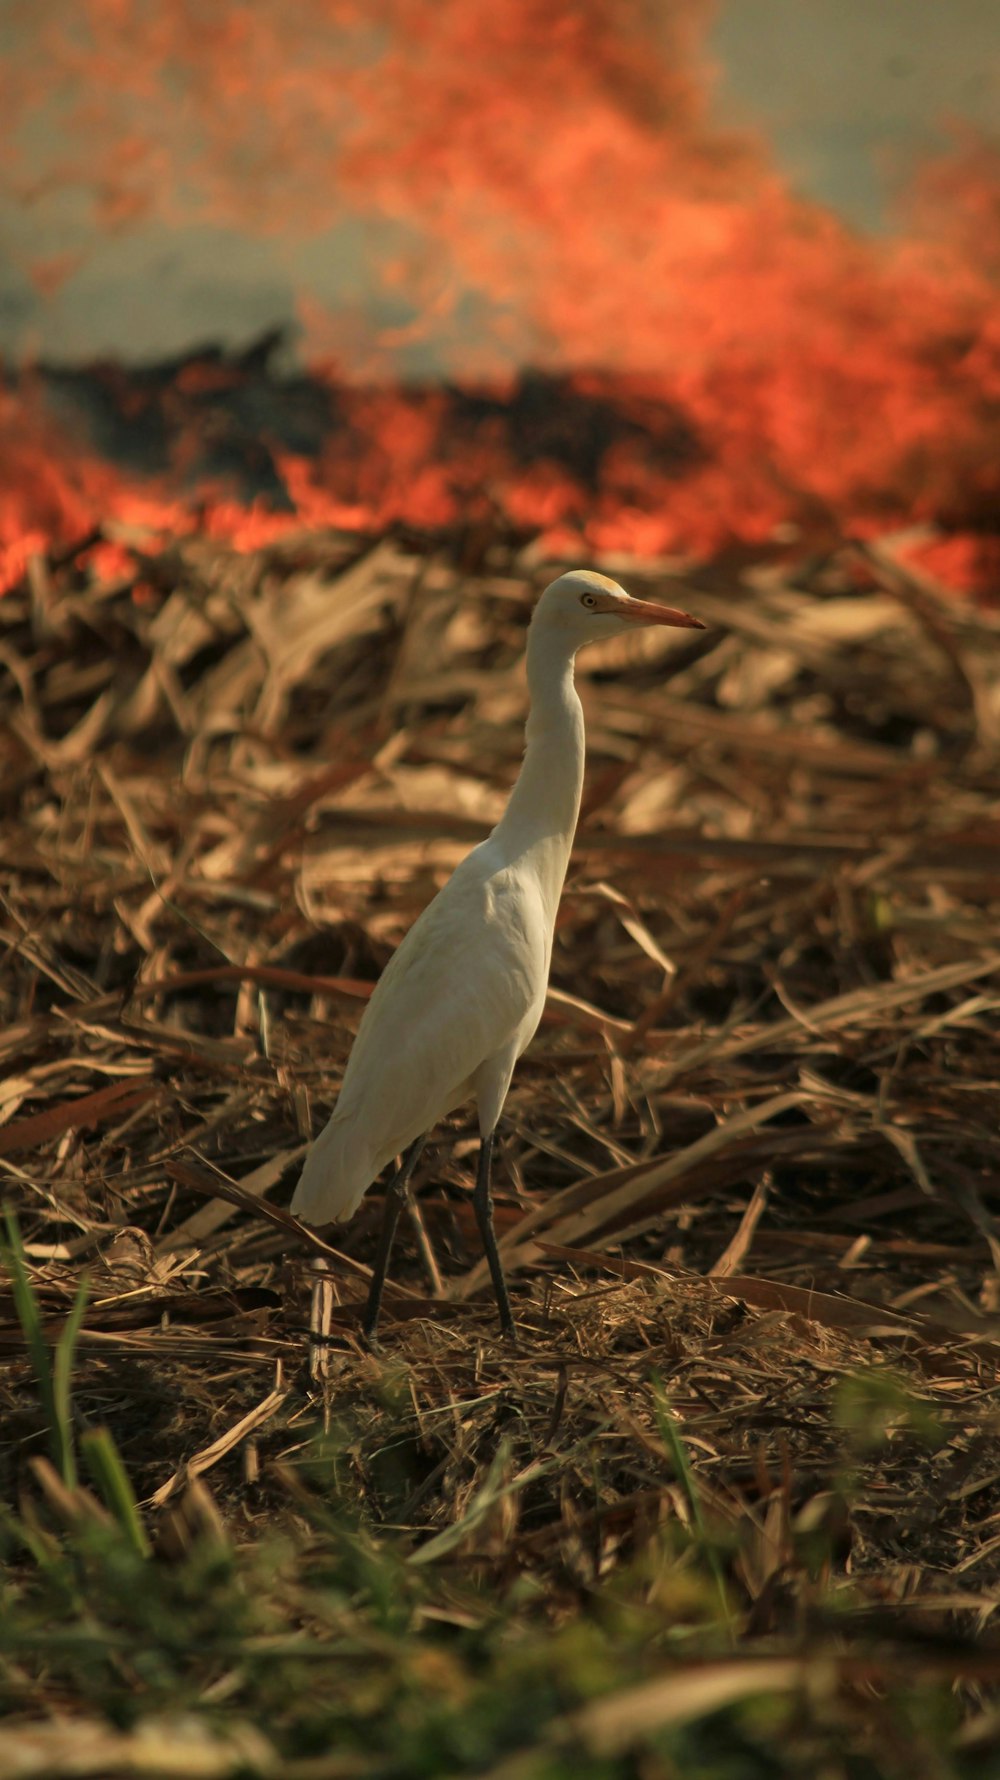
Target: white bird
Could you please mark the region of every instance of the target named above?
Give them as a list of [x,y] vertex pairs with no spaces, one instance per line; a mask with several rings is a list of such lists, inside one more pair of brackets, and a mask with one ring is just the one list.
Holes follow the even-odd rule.
[[681,611],[630,597],[613,579],[582,569],[564,574],[547,587],[537,602],[528,631],[526,661],[530,703],[524,760],[504,813],[488,838],[474,848],[411,927],[386,967],[365,1009],[348,1061],[335,1111],[309,1151],[290,1209],[314,1226],[348,1219],[385,1165],[412,1147],[387,1190],[383,1223],[363,1325],[366,1336],[374,1336],[392,1239],[414,1164],[430,1129],[466,1100],[476,1099],[481,1140],[474,1206],[498,1304],[502,1332],[512,1336],[515,1329],[492,1222],[491,1171],[495,1132],[514,1068],[538,1027],[545,1001],[555,920],[580,808],[585,748],[583,709],[574,685],[573,663],[579,648],[640,626],[659,625],[703,629],[701,621]]

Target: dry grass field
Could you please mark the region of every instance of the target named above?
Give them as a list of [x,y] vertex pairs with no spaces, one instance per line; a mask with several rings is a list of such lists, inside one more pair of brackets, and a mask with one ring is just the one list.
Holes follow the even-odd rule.
[[365,995],[416,913],[498,814],[519,762],[526,699],[520,655],[532,598],[560,567],[503,538],[307,533],[243,556],[205,537],[155,549],[131,535],[132,572],[103,581],[86,554],[42,563],[0,603],[0,1190],[8,1211],[0,1284],[0,1772],[22,1780],[107,1775],[266,1779],[759,1780],[967,1780],[1000,1770],[1000,1233],[1000,617],[945,599],[901,565],[893,539],[802,559],[772,551],[687,571],[603,564],[630,588],[698,612],[709,630],[625,638],[580,659],[589,751],[583,815],[558,925],[547,1014],[508,1098],[497,1178],[497,1223],[520,1330],[516,1350],[500,1342],[470,1205],[476,1131],[471,1109],[435,1134],[399,1232],[377,1353],[357,1338],[382,1192],[324,1242],[285,1211],[306,1145],[331,1108]]

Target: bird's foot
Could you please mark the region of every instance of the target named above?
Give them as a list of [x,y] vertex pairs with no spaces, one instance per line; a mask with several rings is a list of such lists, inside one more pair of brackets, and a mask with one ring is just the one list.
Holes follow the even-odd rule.
[[363,1321],[360,1331],[360,1337],[361,1345],[370,1353],[375,1356],[382,1357],[384,1350],[376,1332],[376,1324]]

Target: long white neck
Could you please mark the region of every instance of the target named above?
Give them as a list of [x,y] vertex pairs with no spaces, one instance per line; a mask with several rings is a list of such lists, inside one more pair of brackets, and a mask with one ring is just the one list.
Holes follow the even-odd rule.
[[585,737],[582,705],[574,687],[573,658],[565,634],[549,625],[533,622],[528,631],[526,662],[530,703],[524,760],[504,814],[492,835],[510,862],[530,856],[552,916],[562,888],[579,812],[584,770]]

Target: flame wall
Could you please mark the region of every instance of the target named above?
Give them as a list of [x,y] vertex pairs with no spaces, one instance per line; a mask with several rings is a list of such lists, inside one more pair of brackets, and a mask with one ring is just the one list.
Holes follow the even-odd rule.
[[[315,373],[339,389],[339,428],[310,456],[279,453],[285,484],[316,513],[448,523],[482,489],[520,520],[578,539],[581,548],[712,549],[732,539],[762,540],[782,526],[869,529],[925,521],[960,537],[974,579],[988,579],[997,506],[999,159],[995,145],[967,131],[913,182],[905,228],[878,241],[856,235],[830,211],[793,193],[760,137],[721,130],[710,108],[706,0],[436,0],[331,0],[238,7],[225,0],[56,0],[23,12],[0,96],[9,121],[2,169],[19,202],[59,193],[99,238],[126,234],[152,217],[168,229],[223,228],[283,245],[291,236],[338,242],[365,266],[355,298],[326,313],[303,291],[304,349]],[[117,478],[51,429],[22,391],[6,394],[4,527],[14,558],[97,517],[125,498]],[[600,406],[605,425],[590,473],[503,422],[502,407],[524,365],[548,373],[555,393]],[[447,394],[403,388],[418,363],[485,395],[487,415],[477,427]],[[75,272],[71,245],[33,267],[46,289]]]

